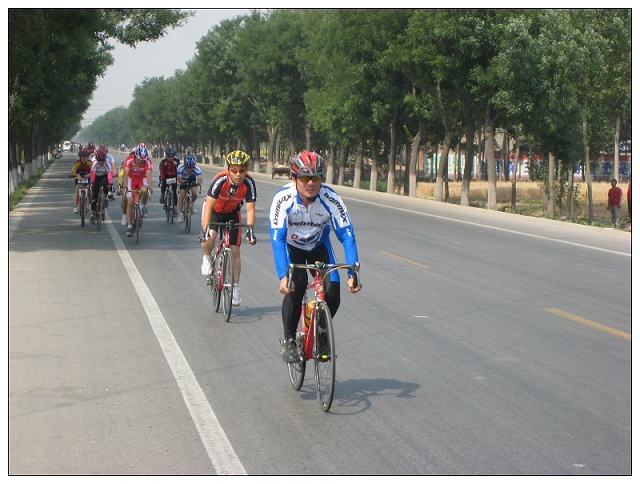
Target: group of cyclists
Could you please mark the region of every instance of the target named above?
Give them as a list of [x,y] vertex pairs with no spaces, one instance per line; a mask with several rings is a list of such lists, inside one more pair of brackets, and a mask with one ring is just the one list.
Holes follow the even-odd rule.
[[[290,263],[299,264],[320,262],[335,263],[336,257],[329,237],[332,230],[343,246],[346,264],[355,264],[359,259],[353,224],[344,203],[332,187],[321,182],[326,170],[323,157],[313,151],[304,151],[291,157],[289,164],[292,181],[278,190],[272,201],[269,212],[269,233],[279,285],[279,292],[283,294],[282,315],[284,338],[280,351],[283,361],[292,362],[299,358],[294,339],[301,311],[302,300],[308,284],[308,272],[297,268],[292,275],[292,284],[288,284],[287,269]],[[257,194],[255,181],[248,172],[250,157],[245,151],[237,150],[227,154],[225,158],[227,169],[214,175],[202,205],[200,243],[203,253],[201,269],[202,276],[209,276],[212,270],[212,256],[219,231],[209,229],[209,223],[232,221],[243,223],[241,207],[246,205],[247,230],[244,238],[251,246],[257,242],[254,232]],[[198,197],[198,187],[203,183],[202,172],[192,154],[187,154],[181,163],[174,150],[169,147],[159,166],[160,203],[164,203],[165,197],[172,196],[181,223],[184,219],[183,208],[186,196],[190,196],[193,203]],[[152,190],[149,186],[153,164],[146,146],[141,143],[127,156],[118,173],[118,181],[121,197],[122,225],[127,225],[127,235],[132,236],[132,191],[140,190],[143,216],[148,213],[147,203]],[[76,179],[74,213],[77,209],[79,184],[88,177],[92,186],[92,224],[95,216],[95,205],[100,186],[112,198],[116,167],[105,146],[101,145],[96,149],[83,148],[72,168],[72,174]],[[229,236],[234,266],[233,306],[241,305],[239,289],[241,266],[240,247],[242,239],[240,228],[234,228]],[[325,299],[332,315],[336,313],[340,304],[340,282],[338,271],[333,271],[325,285]],[[347,273],[347,285],[350,292],[355,293],[361,290],[352,273]],[[177,184],[166,184],[168,178],[177,178]]]

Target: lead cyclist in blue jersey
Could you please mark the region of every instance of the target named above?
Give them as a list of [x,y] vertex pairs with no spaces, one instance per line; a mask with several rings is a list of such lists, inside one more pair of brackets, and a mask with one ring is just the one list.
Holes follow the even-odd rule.
[[[277,274],[280,280],[279,291],[285,295],[282,306],[282,315],[285,340],[281,347],[282,358],[287,362],[293,362],[297,357],[294,339],[301,311],[302,300],[308,284],[308,274],[306,270],[297,269],[293,271],[291,290],[287,289],[287,268],[290,263],[299,264],[320,262],[335,263],[336,259],[330,240],[331,229],[344,247],[345,261],[349,265],[358,262],[358,254],[354,229],[346,207],[341,199],[331,187],[322,183],[322,175],[326,172],[323,158],[314,152],[304,151],[290,158],[290,167],[292,181],[280,189],[274,196],[269,213],[270,236]],[[340,306],[340,280],[338,271],[334,271],[329,274],[330,281],[325,287],[325,300],[333,317]],[[355,293],[359,291],[359,287],[354,284],[353,274],[348,270],[348,287],[350,292]]]

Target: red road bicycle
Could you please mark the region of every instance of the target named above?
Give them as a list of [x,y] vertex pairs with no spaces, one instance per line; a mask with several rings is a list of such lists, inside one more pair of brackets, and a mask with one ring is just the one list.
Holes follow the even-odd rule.
[[294,269],[309,270],[313,276],[313,281],[308,284],[307,290],[313,289],[314,296],[310,301],[306,292],[303,298],[301,314],[295,341],[299,356],[298,361],[287,363],[290,382],[295,390],[299,390],[303,384],[306,368],[306,363],[309,359],[314,361],[314,368],[317,396],[321,409],[327,412],[331,406],[333,399],[335,383],[335,370],[336,358],[334,333],[331,313],[325,300],[324,287],[324,280],[332,271],[342,269],[350,269],[353,273],[354,283],[360,287],[359,269],[360,263],[351,264],[341,263],[331,264],[319,262],[312,264],[290,264],[288,268],[288,280],[290,286]]
[[141,200],[141,195],[142,191],[139,189],[129,191],[133,194],[134,202],[132,209],[133,211],[133,218],[132,223],[133,231],[127,234],[131,238],[135,233],[136,240],[136,244],[139,244],[139,239],[140,229],[142,225],[143,221],[142,207]]
[[252,231],[253,227],[247,224],[241,224],[234,221],[229,221],[225,222],[211,222],[208,226],[208,230],[216,230],[221,235],[213,258],[212,271],[210,275],[206,277],[206,284],[210,285],[213,298],[213,302],[214,312],[218,312],[221,303],[225,321],[228,322],[230,318],[232,306],[232,299],[234,279],[233,258],[232,252],[230,246],[230,233],[233,228],[246,228]]

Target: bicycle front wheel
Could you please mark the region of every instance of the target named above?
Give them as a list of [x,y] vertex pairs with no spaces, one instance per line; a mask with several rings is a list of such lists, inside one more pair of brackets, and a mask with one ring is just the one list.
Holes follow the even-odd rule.
[[174,210],[173,197],[172,193],[169,197],[169,201],[167,211],[167,217],[168,221],[172,224],[174,223]]
[[191,204],[190,195],[187,195],[187,199],[185,199],[185,207],[184,211],[185,225],[185,231],[189,233],[190,233],[191,223]]
[[87,198],[84,192],[81,192],[80,208],[81,226],[82,227],[84,227],[85,223],[86,209],[86,198]]
[[142,215],[141,208],[139,204],[134,205],[134,228],[136,236],[136,244],[139,244],[139,240],[140,228],[142,224]]
[[[165,200],[164,207],[167,224],[168,223],[170,222],[170,212],[171,214],[170,208],[170,204],[169,202]],[[169,192],[169,190],[166,191]]]
[[222,298],[223,312],[225,321],[228,322],[230,318],[232,306],[232,298],[234,277],[233,264],[233,257],[230,249],[225,249],[223,257],[223,264],[222,269],[223,277]]
[[220,257],[216,256],[214,260],[214,264],[213,273],[211,277],[211,290],[213,297],[213,304],[214,312],[218,312],[220,304],[221,299],[222,283],[222,278],[221,269],[222,265]]
[[334,394],[335,378],[335,364],[336,360],[332,319],[329,309],[325,301],[321,301],[316,307],[315,340],[315,349],[314,354],[317,397],[322,410],[327,412],[331,406]]

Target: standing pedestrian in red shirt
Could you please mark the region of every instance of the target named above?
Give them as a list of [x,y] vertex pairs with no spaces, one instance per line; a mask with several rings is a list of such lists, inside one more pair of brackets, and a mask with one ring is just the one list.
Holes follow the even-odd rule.
[[608,192],[608,203],[607,208],[610,212],[612,222],[615,228],[619,228],[620,224],[620,213],[621,203],[623,195],[622,189],[617,186],[617,179],[611,179],[611,188]]

